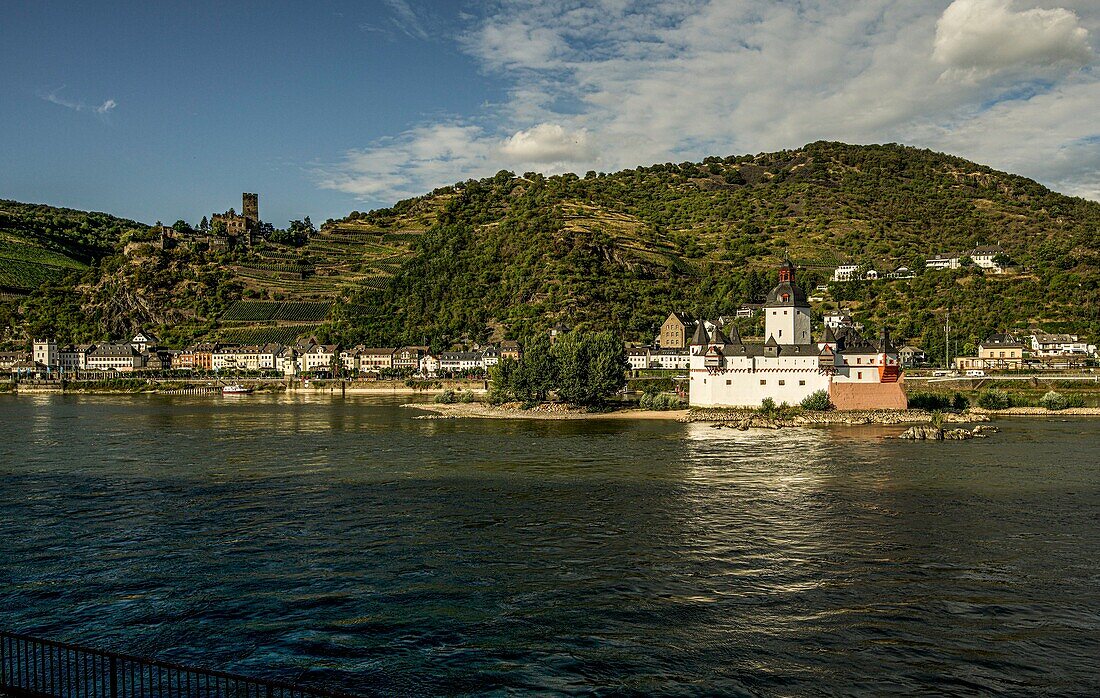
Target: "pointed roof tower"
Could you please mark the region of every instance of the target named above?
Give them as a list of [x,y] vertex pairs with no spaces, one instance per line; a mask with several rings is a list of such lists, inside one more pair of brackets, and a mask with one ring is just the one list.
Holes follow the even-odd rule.
[[709,341],[709,337],[703,321],[698,321],[695,331],[690,341],[690,345],[695,346],[703,346],[707,345]]
[[710,338],[710,344],[715,345],[725,345],[729,343],[729,340],[719,327],[716,326]]
[[764,304],[764,308],[783,307],[790,307],[809,308],[808,300],[804,292],[795,284],[795,266],[789,259],[785,258],[779,267],[779,283],[770,291]]
[[731,344],[743,345],[743,341],[740,335],[736,324],[730,323],[727,327],[728,343]]

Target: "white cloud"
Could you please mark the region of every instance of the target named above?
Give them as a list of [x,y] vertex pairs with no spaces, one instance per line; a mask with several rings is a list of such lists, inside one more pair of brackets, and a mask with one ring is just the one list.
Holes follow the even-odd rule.
[[1051,66],[1061,64],[1085,65],[1092,60],[1092,51],[1088,42],[1088,30],[1082,27],[1076,14],[1064,8],[1048,9],[1035,8],[1019,11],[1013,9],[1011,0],[955,0],[943,13],[937,23],[933,54],[935,60],[949,67],[982,75],[1017,66]]
[[586,129],[569,132],[561,124],[543,123],[530,129],[518,131],[506,139],[501,147],[502,154],[512,161],[525,164],[566,163],[587,160],[591,155]]
[[[555,171],[615,170],[635,165],[795,147],[820,138],[853,142],[900,142],[948,151],[1030,176],[1069,192],[1093,191],[1100,178],[1100,160],[1089,156],[1100,133],[1089,97],[1100,83],[1090,64],[1089,32],[1100,31],[1100,6],[1088,0],[1061,0],[1073,10],[1017,7],[1004,0],[966,0],[917,3],[907,0],[799,1],[609,0],[582,3],[571,0],[505,0],[471,22],[459,45],[508,87],[508,98],[477,113],[426,124],[348,155],[344,162],[328,168],[323,183],[380,204],[469,177],[486,176],[500,169]],[[983,71],[996,79],[944,80],[945,71]]]
[[388,7],[391,13],[390,21],[400,31],[410,37],[421,40],[426,40],[430,37],[420,17],[405,0],[383,0],[384,4]]
[[61,92],[66,88],[62,87],[48,91],[40,91],[38,94],[39,98],[56,105],[78,112],[89,111],[101,117],[105,117],[118,106],[115,99],[108,99],[97,106],[91,106],[83,102],[71,100],[61,96]]

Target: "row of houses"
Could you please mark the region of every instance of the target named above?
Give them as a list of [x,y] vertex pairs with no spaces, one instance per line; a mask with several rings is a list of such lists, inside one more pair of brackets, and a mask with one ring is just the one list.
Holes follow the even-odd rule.
[[1029,366],[1039,366],[1065,361],[1071,362],[1097,356],[1097,347],[1081,340],[1078,335],[1064,334],[1050,334],[1036,330],[1020,338],[1008,333],[993,333],[978,345],[976,356],[960,356],[955,358],[954,365],[957,371],[980,370],[1019,370]]
[[34,340],[31,352],[0,352],[0,370],[25,375],[89,372],[188,371],[225,373],[264,372],[292,376],[307,374],[379,374],[386,373],[417,374],[429,377],[483,372],[507,358],[519,359],[520,355],[519,343],[509,340],[488,347],[476,346],[469,350],[434,352],[427,346],[414,346],[378,348],[361,345],[344,348],[334,344],[325,344],[309,339],[288,347],[278,343],[247,345],[213,343],[199,343],[178,351],[159,347],[157,337],[141,331],[128,342],[111,342],[95,344],[60,345],[53,339]]

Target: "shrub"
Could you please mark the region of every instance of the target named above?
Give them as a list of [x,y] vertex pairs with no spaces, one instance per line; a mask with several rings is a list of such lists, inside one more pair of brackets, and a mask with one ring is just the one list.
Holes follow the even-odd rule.
[[968,409],[970,402],[969,398],[957,391],[952,397],[951,404],[952,409],[959,411],[963,411]]
[[434,403],[445,404],[453,404],[458,402],[458,397],[455,391],[451,389],[445,390],[434,398]]
[[807,410],[818,411],[827,411],[833,406],[830,400],[828,391],[823,389],[813,392],[801,401],[801,407]]
[[470,403],[474,402],[474,393],[471,391],[463,391],[459,397],[459,401],[463,403]]
[[778,408],[774,400],[774,399],[767,397],[762,400],[759,410],[762,414],[772,415],[778,413]]
[[1039,400],[1039,404],[1043,407],[1049,410],[1062,410],[1068,408],[1070,404],[1069,400],[1064,396],[1052,390],[1044,394]]
[[658,411],[665,411],[682,407],[682,403],[680,399],[674,395],[662,393],[645,392],[641,398],[639,404],[642,409]]
[[994,388],[982,392],[978,398],[978,405],[984,409],[1005,409],[1012,406],[1012,400],[1010,395],[1004,390]]
[[919,392],[913,394],[908,397],[908,404],[910,408],[931,411],[942,410],[950,407],[950,400],[945,396],[937,394],[924,392]]

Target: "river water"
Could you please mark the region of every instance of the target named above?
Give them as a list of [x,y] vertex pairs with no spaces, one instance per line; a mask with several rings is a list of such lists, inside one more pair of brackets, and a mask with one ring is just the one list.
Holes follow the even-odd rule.
[[1100,684],[1100,420],[1001,421],[1002,432],[980,442],[910,443],[890,439],[900,428],[848,428],[742,432],[674,422],[417,420],[398,401],[378,398],[0,396],[0,628],[238,672],[325,684],[372,695],[484,694],[505,692],[706,695],[902,694],[1097,694]]

